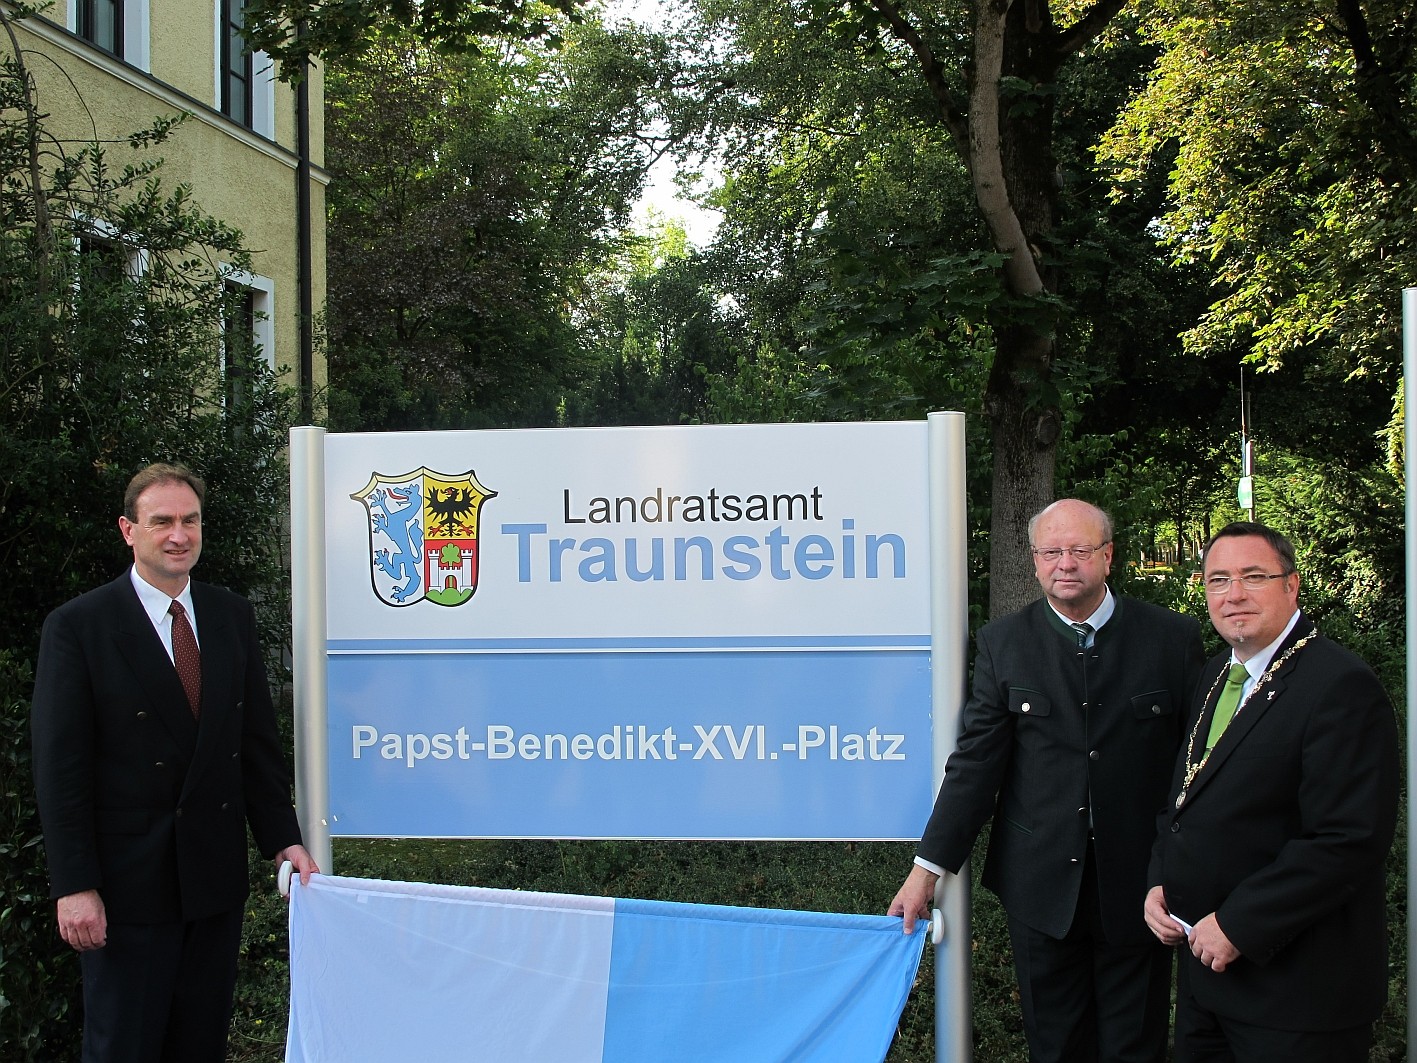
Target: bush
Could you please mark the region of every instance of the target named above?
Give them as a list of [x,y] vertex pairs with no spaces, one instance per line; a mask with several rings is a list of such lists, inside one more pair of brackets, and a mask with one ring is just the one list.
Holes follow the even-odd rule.
[[[19,53],[0,57],[0,346],[0,505],[6,533],[0,537],[0,615],[5,616],[6,644],[0,648],[0,1022],[6,1062],[77,1059],[79,974],[75,956],[56,935],[29,764],[28,712],[40,626],[45,615],[62,602],[120,574],[131,561],[115,525],[124,488],[133,472],[155,460],[184,461],[207,480],[211,493],[204,519],[209,546],[202,577],[246,593],[261,605],[263,635],[272,660],[279,660],[289,622],[281,553],[287,480],[282,458],[293,401],[248,342],[245,347],[224,323],[239,319],[238,295],[226,285],[230,272],[251,269],[240,233],[201,212],[182,185],[168,189],[149,147],[161,143],[176,123],[163,119],[132,137],[130,156],[112,165],[106,148],[60,145],[24,116],[42,110]],[[245,382],[240,396],[228,390],[237,375]],[[223,363],[240,366],[240,372],[224,378]]]
[[37,1061],[77,1059],[74,1015],[77,1011],[78,966],[74,954],[59,938],[48,915],[50,907],[37,810],[34,805],[27,714],[31,677],[29,665],[6,650],[0,650],[0,883],[4,883],[0,903],[0,1043],[19,1051],[18,1058]]

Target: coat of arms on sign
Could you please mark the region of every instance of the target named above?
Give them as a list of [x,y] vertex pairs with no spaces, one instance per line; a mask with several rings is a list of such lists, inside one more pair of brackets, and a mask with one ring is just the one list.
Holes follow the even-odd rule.
[[349,497],[364,504],[370,539],[370,574],[375,595],[389,606],[410,605],[423,600],[446,606],[458,606],[469,600],[477,589],[479,565],[479,517],[482,504],[497,494],[481,485],[472,469],[460,474],[440,474],[424,467],[398,476],[374,472],[367,486]]

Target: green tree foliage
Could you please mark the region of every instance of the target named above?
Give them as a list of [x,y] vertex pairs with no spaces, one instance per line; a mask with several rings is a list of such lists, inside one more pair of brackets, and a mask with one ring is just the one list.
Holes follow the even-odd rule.
[[1374,406],[1386,408],[1396,382],[1400,309],[1397,294],[1414,277],[1417,161],[1416,34],[1409,5],[1378,0],[1308,0],[1292,4],[1221,4],[1203,0],[1153,0],[1144,6],[1146,31],[1161,50],[1156,72],[1102,147],[1125,182],[1158,157],[1170,166],[1169,199],[1156,227],[1179,263],[1203,263],[1213,272],[1216,300],[1184,337],[1190,350],[1243,355],[1263,371],[1298,362],[1307,389],[1357,383],[1367,415],[1349,428],[1373,427]]
[[635,240],[589,287],[589,298],[578,316],[578,324],[596,370],[584,389],[566,398],[565,421],[577,425],[647,425],[702,421],[713,416],[712,382],[732,376],[741,341],[732,319],[715,298],[717,286],[706,259],[689,248],[683,227],[660,221],[654,234]]
[[147,148],[169,135],[170,121],[133,135],[130,145],[65,144],[46,134],[41,106],[12,35],[0,62],[0,423],[0,564],[7,575],[0,588],[6,635],[0,650],[0,946],[0,1039],[10,1060],[76,1059],[78,966],[55,932],[29,768],[28,711],[33,662],[43,617],[69,597],[118,576],[130,560],[116,526],[124,486],[133,472],[153,460],[184,460],[210,484],[203,576],[259,598],[270,649],[278,652],[288,620],[280,545],[286,479],[281,455],[291,407],[260,354],[223,325],[239,312],[228,278],[251,265],[238,232],[200,211],[184,186],[168,187]]
[[593,362],[578,331],[594,277],[622,250],[624,228],[656,146],[641,134],[650,124],[642,86],[657,75],[642,37],[630,29],[616,35],[590,24],[577,30],[553,62],[537,49],[509,49],[499,57],[442,56],[409,37],[383,37],[327,80],[330,199],[328,288],[331,427],[373,430],[558,424],[564,398],[593,374]]
[[579,0],[381,0],[354,3],[337,0],[247,0],[244,6],[246,38],[278,63],[282,78],[298,77],[313,60],[339,61],[362,54],[369,42],[384,33],[409,32],[445,53],[461,52],[474,55],[497,49],[498,42],[512,40],[558,43],[566,18],[575,18]]
[[[1210,291],[1178,327],[1190,357],[1174,362],[1174,421],[1146,430],[1155,452],[1194,485],[1169,493],[1233,512],[1238,463],[1238,363],[1246,361],[1262,492],[1297,489],[1290,503],[1323,512],[1336,495],[1308,490],[1284,469],[1322,455],[1379,507],[1384,506],[1378,435],[1386,427],[1387,446],[1399,436],[1389,423],[1400,367],[1399,291],[1414,276],[1414,204],[1412,192],[1417,141],[1413,136],[1414,26],[1406,4],[1349,1],[1227,5],[1201,0],[1154,0],[1139,6],[1140,33],[1157,48],[1156,68],[1101,144],[1101,158],[1118,177],[1117,202],[1141,211],[1170,259],[1166,268],[1203,277]],[[1155,414],[1145,411],[1139,421],[1157,426]],[[1157,171],[1167,176],[1158,197]]]
[[725,182],[710,198],[725,213],[708,258],[748,340],[744,366],[751,378],[775,365],[810,382],[798,404],[798,417],[914,416],[926,408],[959,407],[983,380],[967,381],[988,306],[998,298],[997,268],[1003,259],[970,251],[983,240],[961,158],[932,128],[931,102],[918,83],[865,53],[852,14],[826,34],[819,13],[809,4],[751,7],[697,4],[700,23],[681,54],[681,82],[692,82],[707,105],[675,114],[690,148],[720,154]]
[[[1152,50],[1133,38],[1119,3],[928,3],[867,0],[841,5],[805,0],[765,7],[697,0],[698,25],[682,44],[680,82],[698,85],[694,112],[674,113],[689,148],[719,152],[726,180],[710,199],[726,213],[716,246],[725,261],[725,283],[746,319],[752,351],[771,351],[775,362],[797,355],[816,385],[801,408],[841,416],[916,416],[924,409],[951,407],[978,415],[989,427],[977,453],[990,474],[981,503],[991,522],[991,612],[1004,611],[1037,594],[1024,547],[1026,519],[1055,495],[1055,459],[1060,441],[1091,430],[1085,421],[1117,372],[1164,379],[1163,361],[1183,320],[1176,309],[1183,296],[1145,230],[1148,218],[1136,204],[1113,205],[1090,150],[1149,66]],[[1116,433],[1114,414],[1101,430]]]

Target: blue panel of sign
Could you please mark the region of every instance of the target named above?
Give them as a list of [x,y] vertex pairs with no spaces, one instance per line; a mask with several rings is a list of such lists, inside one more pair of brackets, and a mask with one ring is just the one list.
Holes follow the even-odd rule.
[[329,660],[329,751],[332,836],[363,836],[814,839],[904,839],[916,837],[930,809],[930,684],[928,647],[883,651],[874,648],[782,649],[527,651],[334,653]]

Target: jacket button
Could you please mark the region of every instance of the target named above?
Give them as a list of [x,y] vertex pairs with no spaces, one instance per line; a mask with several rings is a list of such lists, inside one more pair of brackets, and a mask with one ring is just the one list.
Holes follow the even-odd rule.
[[1088,756],[1090,760],[1096,761],[1100,759],[1100,752],[1097,750],[1093,750],[1089,752]]
[[1158,704],[1154,704],[1151,708],[1153,715],[1160,715],[1162,710]]
[[164,762],[158,761],[160,762],[155,762],[155,769],[162,769],[166,766]]
[[137,714],[137,719],[141,720],[146,719],[148,715],[146,711],[139,711]]
[[175,812],[175,816],[180,818],[184,815],[183,809],[179,807]]
[[1180,826],[1178,822],[1172,822],[1170,826],[1171,833],[1176,833],[1180,831]]
[[1031,711],[1031,703],[1027,702],[1023,702],[1021,706],[1021,711],[1026,713]]

